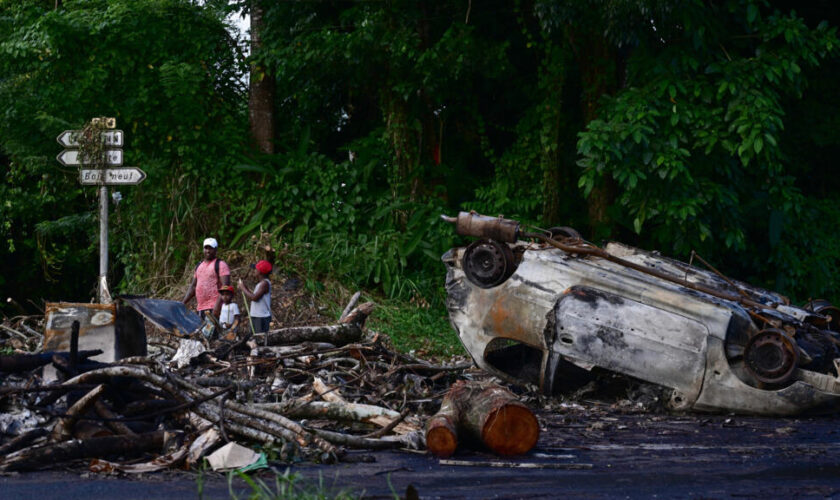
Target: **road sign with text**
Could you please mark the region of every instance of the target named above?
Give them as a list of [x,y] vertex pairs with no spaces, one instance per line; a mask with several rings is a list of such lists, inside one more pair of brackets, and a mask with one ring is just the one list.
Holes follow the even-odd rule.
[[[83,159],[78,150],[64,150],[57,156],[57,160],[64,166],[75,166],[88,165],[96,163],[90,159]],[[123,163],[123,151],[119,149],[104,150],[104,160],[106,165],[111,166],[121,166]]]
[[141,183],[146,177],[146,173],[141,169],[134,167],[124,167],[120,168],[94,169],[80,169],[80,183],[84,185],[136,185]]
[[[66,130],[57,137],[57,142],[62,146],[68,148],[76,148],[80,147],[81,130]],[[104,130],[101,134],[103,144],[108,147],[119,148],[124,147],[124,138],[122,130]]]

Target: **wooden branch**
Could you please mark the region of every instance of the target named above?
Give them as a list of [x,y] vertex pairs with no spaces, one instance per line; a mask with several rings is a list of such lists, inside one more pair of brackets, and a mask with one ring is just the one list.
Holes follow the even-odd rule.
[[183,445],[174,451],[165,455],[159,456],[150,461],[142,463],[133,463],[125,464],[98,459],[94,459],[89,466],[90,472],[103,473],[109,473],[117,471],[134,474],[149,473],[172,468],[180,463],[186,458],[188,451],[188,445]]
[[[296,344],[304,342],[328,342],[335,345],[344,345],[349,343],[358,342],[362,337],[362,330],[359,324],[351,323],[353,324],[344,324],[324,326],[315,326],[293,327],[271,330],[267,334],[267,345]],[[254,337],[263,337],[258,343],[262,344],[266,343],[263,333]]]
[[137,434],[129,428],[129,427],[120,421],[118,416],[111,411],[112,410],[99,399],[94,402],[94,408],[97,414],[105,420],[105,425],[114,432],[119,435],[133,436]]
[[96,458],[113,455],[129,455],[134,456],[150,451],[160,451],[164,445],[165,431],[155,431],[135,436],[113,436],[94,438],[83,440],[75,439],[58,443],[24,449],[6,456],[0,462],[0,470],[7,471],[15,471],[34,470],[73,460],[87,458]]
[[338,323],[343,323],[345,319],[349,314],[352,309],[354,308],[358,301],[361,296],[361,291],[357,291],[351,298],[338,319]]
[[405,434],[416,431],[418,427],[409,423],[401,423],[404,417],[398,412],[379,406],[357,403],[334,401],[310,401],[295,400],[285,403],[266,403],[257,405],[258,408],[282,414],[290,418],[329,419],[343,421],[352,421],[370,423],[385,428],[384,433],[381,428],[374,437],[378,437],[395,429],[396,434]]
[[[262,419],[268,420],[281,426],[295,437],[291,439],[287,436],[283,436],[285,439],[298,441],[303,446],[313,443],[323,450],[329,453],[335,453],[338,451],[331,444],[311,434],[299,424],[280,415],[268,412],[232,401],[226,401],[225,406],[241,414]],[[170,377],[179,385],[197,394],[204,395],[208,393],[207,391],[186,381],[187,380],[170,373]],[[252,417],[251,421],[255,421]]]
[[352,324],[357,325],[361,328],[364,324],[367,318],[374,309],[376,304],[373,302],[368,302],[358,306],[345,316],[338,322],[341,324]]
[[72,437],[72,429],[79,417],[85,414],[90,409],[105,390],[105,384],[100,384],[81,398],[67,410],[65,417],[60,420],[54,428],[50,438],[55,441],[63,441]]
[[[74,385],[48,384],[49,385],[28,387],[22,386],[13,386],[2,388],[0,388],[0,396],[4,396],[8,394],[19,393],[23,394],[41,392],[57,392],[59,397],[65,393],[76,390],[90,390],[96,386],[93,384],[78,384]],[[40,402],[39,405],[44,406]]]
[[4,456],[23,448],[27,446],[39,438],[45,436],[49,433],[48,429],[41,427],[37,427],[20,435],[6,443],[0,446],[0,457]]
[[[7,373],[20,373],[34,369],[52,362],[54,356],[65,358],[69,357],[69,353],[49,351],[51,352],[32,354],[22,354],[0,355],[0,372]],[[77,353],[80,358],[87,358],[101,354],[102,350],[90,350],[88,351],[81,351]]]
[[357,436],[326,430],[312,428],[311,432],[324,439],[334,444],[355,448],[364,449],[372,449],[376,450],[397,448],[407,445],[402,441],[396,440],[374,439]]
[[[298,425],[294,425],[303,432],[297,433],[273,423],[261,422],[242,414],[236,407],[235,411],[224,413],[230,419],[225,423],[228,429],[247,438],[266,443],[274,442],[278,438],[288,440],[302,440],[306,445],[311,440],[312,436]],[[180,389],[168,380],[152,373],[146,367],[122,366],[113,366],[106,368],[84,373],[67,381],[66,383],[80,383],[103,379],[107,380],[113,377],[134,377],[148,382],[159,387],[190,406],[194,403],[193,399],[187,391]],[[211,421],[217,421],[219,417],[218,409],[204,402],[194,406],[193,411],[204,419]],[[168,377],[189,390],[206,398],[212,397],[214,394],[188,383],[171,372]],[[331,450],[335,450],[333,446],[321,440],[317,440]],[[225,404],[230,407],[234,404],[229,401]],[[230,389],[226,388],[218,394]]]
[[330,387],[317,376],[313,378],[313,390],[325,401],[329,402],[346,404],[347,402],[341,395],[337,387]]
[[191,466],[198,463],[205,454],[217,443],[221,440],[221,436],[217,430],[213,428],[209,428],[203,432],[196,438],[192,442],[189,447],[187,459],[187,465]]
[[384,427],[361,437],[370,438],[378,438],[385,435],[390,432],[396,429],[409,413],[409,409],[404,409],[394,420]]

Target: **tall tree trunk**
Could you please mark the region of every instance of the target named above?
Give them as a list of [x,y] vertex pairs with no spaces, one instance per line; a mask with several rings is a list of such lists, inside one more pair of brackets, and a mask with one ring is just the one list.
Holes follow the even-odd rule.
[[545,44],[544,62],[540,68],[541,86],[546,97],[542,105],[542,109],[541,165],[543,174],[542,185],[542,198],[543,202],[542,221],[546,226],[558,225],[563,219],[561,212],[561,193],[563,189],[564,166],[561,162],[562,154],[561,134],[562,96],[567,69],[566,58],[563,48],[546,39]]
[[[274,118],[275,84],[274,75],[262,64],[252,62],[249,86],[249,120],[251,137],[255,148],[262,153],[273,154],[275,150],[274,145],[275,127]],[[259,0],[251,0],[250,16],[251,22],[251,55],[258,58],[262,45],[261,37],[264,26],[264,10]]]
[[[570,37],[580,69],[583,88],[582,105],[584,126],[597,118],[599,101],[602,96],[614,93],[618,85],[616,62],[617,55],[604,38],[602,33],[591,31],[577,31],[570,27]],[[587,201],[590,226],[595,237],[608,235],[610,231],[611,220],[608,213],[608,207],[613,203],[615,195],[615,183],[610,172],[606,172],[601,183],[593,188]]]

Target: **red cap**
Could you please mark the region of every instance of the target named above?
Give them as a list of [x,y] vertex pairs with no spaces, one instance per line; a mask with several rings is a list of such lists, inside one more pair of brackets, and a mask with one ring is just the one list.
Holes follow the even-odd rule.
[[233,286],[229,285],[223,285],[219,287],[218,291],[221,292],[227,292],[234,293],[234,289]]
[[260,261],[256,263],[255,268],[259,273],[264,274],[268,274],[270,273],[272,269],[272,264],[265,260],[260,260]]

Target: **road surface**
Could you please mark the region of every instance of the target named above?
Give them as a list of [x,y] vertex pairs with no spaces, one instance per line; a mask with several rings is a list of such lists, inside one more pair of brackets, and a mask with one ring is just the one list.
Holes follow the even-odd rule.
[[[348,457],[356,462],[335,465],[295,464],[289,470],[303,478],[298,484],[322,484],[329,489],[351,491],[372,498],[404,497],[410,484],[421,498],[821,498],[840,497],[840,417],[767,418],[721,415],[650,413],[625,407],[587,402],[538,414],[543,431],[536,448],[526,456],[504,460],[479,451],[461,450],[447,462],[424,454],[404,452],[351,452]],[[105,477],[84,473],[83,463],[75,468],[15,475],[0,476],[0,499],[33,498],[46,499],[101,498],[117,499],[198,498],[195,473],[171,472],[124,478]],[[204,482],[204,498],[230,498],[227,481],[223,474],[209,473]],[[238,480],[233,488],[241,495],[248,489]],[[271,465],[282,472],[288,465],[279,463]],[[269,473],[256,476],[273,483]]]

